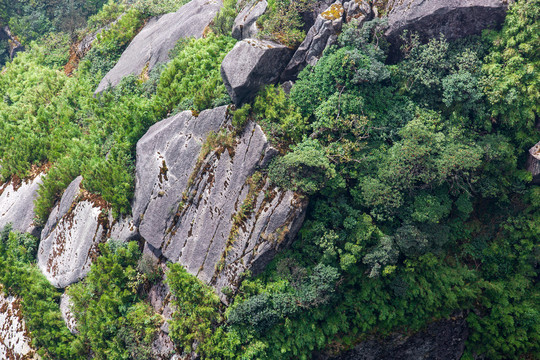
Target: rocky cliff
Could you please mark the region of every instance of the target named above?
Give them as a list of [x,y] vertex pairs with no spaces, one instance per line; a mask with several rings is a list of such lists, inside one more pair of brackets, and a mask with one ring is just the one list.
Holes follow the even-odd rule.
[[275,152],[259,126],[250,122],[238,137],[233,136],[226,105],[212,110],[204,111],[195,118],[189,110],[155,124],[137,143],[137,158],[136,185],[133,215],[142,237],[169,260],[183,264],[187,270],[206,282],[213,284],[219,289],[225,286],[235,288],[244,270],[260,271],[276,251],[291,241],[302,222],[306,201],[298,195],[270,187],[266,180],[255,172],[266,165]]
[[463,354],[467,337],[469,332],[467,324],[463,314],[459,314],[449,319],[434,322],[430,324],[424,329],[416,333],[411,334],[401,333],[395,333],[383,338],[372,336],[356,345],[353,349],[344,352],[336,356],[322,355],[323,354],[315,355],[314,360],[411,360],[415,359],[444,360],[460,360]]
[[[267,85],[295,81],[304,67],[315,65],[326,49],[335,44],[344,24],[356,19],[358,26],[381,15],[381,8],[368,1],[319,2],[314,15],[303,42],[294,50],[274,40],[258,38],[257,19],[267,11],[268,4],[265,0],[243,3],[234,21],[232,34],[239,41],[221,63],[221,76],[233,104],[201,111],[183,111],[155,122],[137,142],[136,149],[134,196],[131,215],[115,218],[109,205],[100,197],[85,190],[81,175],[72,181],[55,204],[44,227],[35,227],[33,202],[47,169],[23,181],[13,178],[0,186],[0,229],[10,222],[16,230],[31,233],[40,238],[36,264],[52,285],[62,289],[85,278],[99,253],[99,245],[111,238],[124,242],[136,239],[164,270],[166,262],[179,263],[190,273],[215,289],[224,303],[228,301],[223,291],[236,291],[246,273],[260,274],[276,254],[292,243],[304,221],[308,204],[308,196],[274,186],[267,177],[268,166],[279,153],[261,127],[252,118],[240,129],[232,125],[233,111],[254,99],[260,89]],[[500,0],[402,0],[387,2],[385,35],[390,45],[391,61],[397,60],[403,33],[418,33],[421,42],[442,35],[449,39],[455,39],[500,26],[505,16],[508,2]],[[126,76],[141,74],[169,60],[169,52],[181,38],[202,38],[222,6],[219,0],[193,0],[176,12],[150,19],[124,52],[116,65],[99,83],[96,94],[116,85]],[[396,333],[384,338],[371,336],[342,354],[320,353],[314,359],[342,360],[363,359],[460,359],[469,330],[462,314],[449,319],[433,322],[417,333]],[[0,295],[0,358],[13,359],[28,358],[33,352],[19,307],[21,300]],[[174,309],[170,305],[170,293],[164,281],[158,281],[149,291],[149,301],[158,314],[169,320]],[[166,321],[154,343],[154,352],[165,359],[175,351]],[[540,181],[539,143],[531,149],[528,165],[536,183]],[[65,295],[62,299],[62,312],[71,331],[76,334],[76,324],[69,308],[69,300]]]

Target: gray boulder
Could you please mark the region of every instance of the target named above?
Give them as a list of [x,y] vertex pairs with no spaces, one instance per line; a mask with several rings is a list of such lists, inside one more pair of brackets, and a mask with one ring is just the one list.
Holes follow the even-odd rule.
[[222,4],[220,0],[192,0],[174,13],[170,13],[150,20],[142,30],[133,40],[123,54],[118,62],[101,81],[95,93],[99,93],[111,86],[116,86],[123,77],[132,74],[138,75],[145,71],[150,71],[156,64],[168,61],[168,53],[175,45],[179,39],[191,37],[201,38],[205,29],[213,19],[219,10]]
[[38,267],[54,287],[63,288],[83,278],[89,271],[92,260],[98,253],[98,245],[106,233],[106,229],[100,221],[101,208],[89,200],[78,201],[83,192],[79,186],[83,178],[79,177],[72,182],[64,193],[60,202],[53,210],[41,235],[41,240],[38,251]]
[[236,105],[240,105],[248,101],[254,97],[262,86],[275,83],[279,77],[292,55],[292,50],[280,44],[270,41],[251,39],[247,39],[237,43],[224,59],[221,66],[221,73],[224,83],[231,98]]
[[0,230],[9,223],[13,224],[13,229],[18,231],[30,233],[35,236],[39,236],[39,229],[33,224],[34,214],[34,201],[38,195],[37,191],[42,181],[42,173],[33,178],[27,179],[22,181],[14,179],[0,186]]
[[396,333],[384,338],[379,338],[372,336],[361,342],[352,349],[337,356],[321,355],[314,356],[314,360],[411,360],[422,359],[445,360],[459,360],[463,354],[469,331],[464,314],[460,314],[449,319],[437,321],[430,324],[423,330],[414,334]]
[[15,297],[5,296],[0,286],[0,359],[30,359],[34,357],[35,352],[31,345],[32,339],[24,321],[21,309],[21,299]]
[[400,1],[394,1],[388,15],[388,28],[385,34],[391,44],[390,55],[391,60],[397,60],[402,42],[400,38],[405,29],[410,33],[415,32],[419,34],[421,40],[425,42],[431,38],[437,37],[441,34],[451,40],[475,34],[480,34],[482,30],[498,26],[504,21],[508,4],[506,0],[404,0]]
[[265,13],[268,4],[266,0],[255,0],[248,3],[240,12],[235,19],[232,31],[232,37],[238,40],[242,40],[248,38],[254,38],[258,31],[256,22],[259,17]]
[[72,305],[71,298],[65,293],[61,296],[60,307],[62,317],[67,327],[72,334],[78,334],[77,325],[75,317],[71,309]]
[[532,173],[533,179],[532,184],[540,184],[540,142],[539,142],[529,150],[529,154],[527,164],[527,170]]
[[340,2],[336,2],[320,14],[317,17],[314,24],[309,30],[304,40],[294,54],[281,76],[281,81],[295,80],[300,71],[308,65],[315,65],[322,54],[325,48],[337,42],[338,35],[342,28],[344,9]]
[[122,241],[130,240],[136,236],[137,232],[129,218],[116,222],[112,221],[112,215],[99,199],[85,192],[81,188],[82,177],[78,176],[65,190],[60,202],[53,209],[41,234],[41,240],[38,251],[38,266],[47,279],[56,287],[63,288],[85,277],[89,271],[91,263],[99,254],[98,244],[103,242],[114,234],[115,239]]
[[155,124],[137,143],[136,184],[133,214],[141,235],[151,246],[170,261],[181,263],[191,273],[220,290],[224,285],[234,289],[245,270],[260,271],[279,248],[286,245],[295,234],[303,219],[306,202],[296,194],[270,187],[263,176],[255,185],[252,176],[274,151],[258,125],[250,122],[239,138],[229,138],[228,143],[217,144],[204,158],[199,158],[199,153],[208,134],[230,127],[230,122],[226,106],[204,111],[197,118],[187,111]]

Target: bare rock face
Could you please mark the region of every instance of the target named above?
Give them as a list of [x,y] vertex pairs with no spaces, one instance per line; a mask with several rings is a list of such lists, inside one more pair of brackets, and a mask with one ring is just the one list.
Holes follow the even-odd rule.
[[20,360],[33,358],[35,353],[31,345],[31,339],[22,316],[20,305],[21,300],[11,296],[6,297],[0,289],[0,359]]
[[83,178],[79,177],[68,186],[60,202],[53,210],[42,233],[38,253],[38,266],[42,272],[55,287],[63,288],[83,278],[90,269],[92,257],[97,255],[98,245],[106,233],[101,217],[101,208],[88,200],[79,201],[82,192],[79,186]]
[[78,334],[77,325],[75,317],[71,310],[72,304],[70,297],[65,292],[61,297],[60,308],[64,322],[72,334]]
[[527,163],[527,170],[531,172],[533,177],[532,183],[535,184],[540,184],[540,142],[539,142],[529,150],[529,155]]
[[264,14],[268,5],[266,0],[255,0],[248,3],[240,12],[235,19],[232,31],[232,37],[238,40],[242,40],[248,38],[254,38],[258,31],[256,22],[259,17]]
[[475,34],[480,34],[483,29],[499,26],[504,21],[508,4],[507,0],[394,0],[388,15],[388,28],[385,34],[392,46],[390,55],[391,59],[397,60],[399,56],[399,50],[402,43],[400,37],[405,30],[418,33],[422,41],[426,41],[431,38],[438,37],[442,33],[448,40],[456,39]]
[[13,229],[22,232],[30,233],[35,236],[38,236],[38,229],[33,225],[34,211],[34,201],[38,195],[37,191],[42,181],[42,174],[32,179],[21,181],[12,180],[0,186],[0,229],[9,223],[13,224]]
[[156,64],[168,61],[168,53],[175,45],[179,39],[191,37],[201,38],[205,29],[213,19],[219,10],[222,4],[220,0],[192,0],[174,13],[169,13],[157,18],[152,18],[143,29],[133,40],[124,52],[115,67],[103,78],[95,92],[102,92],[108,87],[117,85],[123,77],[132,74],[138,75],[145,71],[150,71]]
[[315,360],[415,360],[419,359],[442,360],[459,360],[463,354],[468,334],[468,327],[464,316],[461,314],[446,320],[442,320],[429,324],[424,330],[411,335],[395,333],[383,339],[372,337],[360,343],[352,349],[334,357],[326,355],[319,355],[314,357]]
[[65,190],[60,202],[53,209],[41,234],[41,240],[38,251],[38,266],[42,272],[55,287],[63,288],[85,277],[93,260],[98,254],[98,244],[113,236],[118,240],[125,241],[136,237],[136,230],[128,218],[115,223],[110,213],[101,200],[86,193],[80,187],[83,177],[78,177]]
[[280,44],[270,41],[251,39],[247,39],[237,43],[234,47],[224,59],[221,66],[221,74],[226,88],[233,101],[236,105],[240,105],[254,97],[262,86],[275,83],[279,77],[292,55],[292,50]]
[[256,272],[262,269],[278,249],[286,244],[295,234],[303,219],[306,203],[303,199],[293,193],[271,188],[265,178],[254,174],[260,166],[268,162],[268,157],[274,152],[259,126],[250,122],[240,137],[228,139],[227,144],[215,144],[204,158],[199,158],[199,153],[209,133],[231,127],[226,106],[204,111],[196,118],[189,112],[184,112],[155,124],[137,144],[136,184],[133,214],[141,235],[149,244],[169,260],[180,263],[191,273],[220,290],[224,286],[235,288],[243,272],[248,269]]

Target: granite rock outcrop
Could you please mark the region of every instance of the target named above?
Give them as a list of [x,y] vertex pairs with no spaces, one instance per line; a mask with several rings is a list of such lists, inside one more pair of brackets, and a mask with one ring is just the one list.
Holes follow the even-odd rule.
[[[256,172],[275,152],[259,126],[250,122],[239,136],[234,136],[228,132],[232,131],[227,106],[204,111],[196,118],[188,110],[153,125],[137,144],[136,183],[133,215],[141,236],[161,255],[171,261],[180,263],[191,273],[220,290],[224,285],[235,289],[243,272],[249,269],[254,272],[260,271],[278,250],[292,239],[303,220],[306,202],[303,198],[296,194],[271,187],[265,177]],[[200,154],[204,146],[207,153]],[[213,139],[209,145],[209,133]]]
[[214,18],[222,5],[221,0],[192,0],[176,12],[150,19],[138,35],[134,38],[117,63],[101,81],[95,92],[99,93],[110,87],[114,87],[126,76],[131,74],[138,75],[145,71],[151,71],[157,64],[169,61],[169,51],[173,49],[179,39],[191,37],[201,38],[206,28]]

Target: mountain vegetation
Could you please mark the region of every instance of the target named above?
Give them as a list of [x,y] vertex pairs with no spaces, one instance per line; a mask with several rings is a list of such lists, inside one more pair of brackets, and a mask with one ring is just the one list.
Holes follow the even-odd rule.
[[[405,35],[400,62],[390,64],[379,18],[359,27],[355,20],[344,26],[336,44],[328,48],[315,66],[306,66],[288,94],[280,85],[265,86],[251,103],[231,111],[234,126],[241,129],[248,119],[258,122],[280,153],[263,172],[274,186],[299,192],[310,198],[305,222],[290,249],[279,253],[261,275],[245,274],[238,291],[223,289],[227,302],[221,302],[217,293],[178,264],[169,264],[167,271],[141,254],[141,244],[109,241],[101,246],[87,278],[68,288],[79,331],[73,335],[63,323],[58,304],[61,292],[48,283],[35,264],[38,239],[5,227],[0,235],[0,282],[5,293],[21,297],[25,319],[39,354],[48,359],[145,359],[152,359],[152,343],[164,320],[148,305],[149,287],[164,277],[174,296],[170,335],[178,350],[197,353],[206,359],[308,359],[323,348],[337,354],[371,335],[384,336],[396,331],[418,331],[433,321],[464,312],[470,333],[462,359],[532,359],[540,356],[540,294],[538,280],[540,253],[540,188],[525,169],[528,149],[539,141],[537,126],[540,112],[540,0],[520,0],[510,7],[503,28],[452,42],[442,37],[422,43],[414,33]],[[0,46],[3,68],[0,78],[0,182],[29,176],[34,166],[49,165],[36,202],[36,224],[45,224],[52,208],[70,182],[82,174],[84,189],[103,198],[118,216],[131,213],[136,143],[155,122],[189,109],[195,114],[231,102],[220,75],[220,63],[236,42],[227,32],[238,9],[226,2],[205,38],[181,40],[170,54],[171,61],[146,72],[124,78],[118,86],[96,95],[93,91],[149,17],[177,10],[185,1],[48,0],[41,1],[0,1],[0,23],[8,26],[26,48],[11,61]],[[275,0],[259,21],[263,34],[294,48],[304,37],[299,11],[310,9],[310,3]],[[65,70],[71,46],[89,33],[104,28],[73,74]]]

